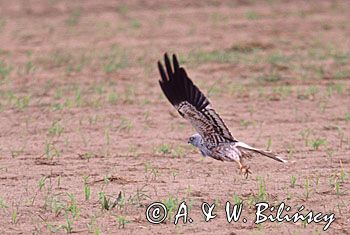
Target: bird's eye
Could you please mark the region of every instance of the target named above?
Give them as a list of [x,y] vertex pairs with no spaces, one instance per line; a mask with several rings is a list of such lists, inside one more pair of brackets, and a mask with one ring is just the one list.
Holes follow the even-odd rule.
[[193,141],[193,137],[190,137],[190,141]]

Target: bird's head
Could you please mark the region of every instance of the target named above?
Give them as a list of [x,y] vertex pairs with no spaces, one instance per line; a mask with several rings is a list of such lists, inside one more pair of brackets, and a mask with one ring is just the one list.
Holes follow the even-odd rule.
[[193,135],[189,138],[188,143],[193,145],[194,146],[199,148],[201,146],[202,138],[198,133],[197,133]]

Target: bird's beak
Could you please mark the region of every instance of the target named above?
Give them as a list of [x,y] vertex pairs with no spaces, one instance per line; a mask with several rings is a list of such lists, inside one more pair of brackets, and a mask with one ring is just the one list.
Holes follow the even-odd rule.
[[191,144],[189,139],[187,142],[189,144]]

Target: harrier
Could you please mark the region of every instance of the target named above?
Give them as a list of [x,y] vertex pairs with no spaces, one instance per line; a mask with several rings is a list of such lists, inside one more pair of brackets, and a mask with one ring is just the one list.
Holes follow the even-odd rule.
[[161,78],[159,81],[162,91],[170,102],[176,109],[182,117],[189,121],[198,133],[191,136],[187,142],[198,148],[203,156],[208,156],[221,161],[233,161],[238,163],[240,171],[247,178],[250,173],[249,166],[243,165],[243,159],[252,157],[255,155],[262,155],[283,163],[287,162],[272,152],[257,149],[237,140],[233,137],[221,118],[212,107],[209,101],[192,81],[188,76],[184,68],[179,66],[177,58],[173,54],[173,66],[171,63],[167,54],[164,57],[166,71],[160,61],[158,61],[158,66]]

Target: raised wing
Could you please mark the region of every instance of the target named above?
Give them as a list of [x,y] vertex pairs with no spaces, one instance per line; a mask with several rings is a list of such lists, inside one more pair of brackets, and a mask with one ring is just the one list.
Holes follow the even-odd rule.
[[158,62],[158,66],[161,77],[159,83],[165,95],[170,102],[185,119],[189,120],[196,130],[202,137],[205,141],[208,147],[214,147],[223,142],[229,142],[236,141],[220,117],[211,106],[209,101],[191,80],[187,75],[184,68],[180,67],[177,59],[175,55],[173,55],[173,67],[167,54],[165,54],[164,57],[166,73],[161,62]]

